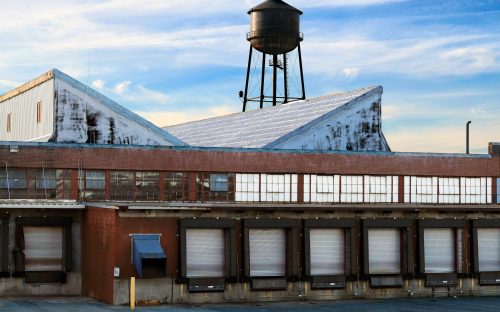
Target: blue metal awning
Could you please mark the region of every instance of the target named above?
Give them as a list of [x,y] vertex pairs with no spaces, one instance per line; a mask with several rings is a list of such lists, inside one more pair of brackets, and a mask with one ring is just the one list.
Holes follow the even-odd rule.
[[143,277],[143,259],[166,259],[166,256],[160,244],[160,234],[132,234],[133,256],[133,262],[138,273],[140,277]]

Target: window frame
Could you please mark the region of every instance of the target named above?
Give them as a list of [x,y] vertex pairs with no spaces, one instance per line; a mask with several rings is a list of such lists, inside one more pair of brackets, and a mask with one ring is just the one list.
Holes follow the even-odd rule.
[[[230,201],[235,202],[235,173],[227,172],[229,173],[219,172],[200,172],[196,174],[196,200],[204,202],[207,201],[220,201],[225,202]],[[211,184],[212,180],[210,175],[227,175],[228,191],[212,191]]]
[[[163,191],[163,197],[165,201],[189,201],[190,181],[190,172],[178,172],[168,171],[164,172],[163,183],[164,183],[162,193]],[[173,182],[180,183],[180,188],[175,186],[175,190],[171,183]],[[178,174],[182,174],[181,175],[180,179],[176,179]]]

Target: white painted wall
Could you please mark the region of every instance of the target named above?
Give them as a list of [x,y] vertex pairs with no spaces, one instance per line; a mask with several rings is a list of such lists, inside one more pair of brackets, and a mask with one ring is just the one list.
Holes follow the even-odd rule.
[[390,151],[383,137],[382,138],[381,123],[381,94],[374,94],[351,107],[334,115],[333,117],[326,119],[283,142],[273,146],[273,148],[282,149],[328,150],[378,151]]
[[[50,138],[53,132],[54,124],[54,79],[50,79],[39,85],[0,103],[0,140],[5,141],[28,141],[47,142]],[[37,123],[37,103],[42,102],[42,118],[41,123]],[[7,132],[7,117],[10,112],[12,115],[11,131]]]

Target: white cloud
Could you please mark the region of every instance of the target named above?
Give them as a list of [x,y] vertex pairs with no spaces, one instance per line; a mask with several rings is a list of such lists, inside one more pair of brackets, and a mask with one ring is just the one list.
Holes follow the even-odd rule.
[[360,69],[355,67],[351,67],[347,68],[344,68],[343,70],[343,74],[345,78],[350,79],[355,78],[359,73]]
[[115,86],[113,89],[114,92],[119,95],[123,95],[126,93],[128,93],[130,84],[131,84],[131,81],[124,81],[115,85]]
[[105,81],[101,79],[99,79],[92,82],[92,87],[96,88],[96,89],[100,90],[104,89],[105,85]]
[[136,111],[136,113],[148,120],[154,124],[160,127],[164,127],[170,125],[174,125],[183,123],[193,121],[230,114],[235,112],[234,107],[226,106],[215,106],[206,109],[188,110],[166,111],[147,112],[141,111]]

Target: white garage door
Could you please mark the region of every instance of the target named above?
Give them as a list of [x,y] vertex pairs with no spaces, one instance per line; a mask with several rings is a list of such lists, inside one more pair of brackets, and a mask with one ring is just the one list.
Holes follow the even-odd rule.
[[186,229],[186,277],[221,277],[225,276],[225,238],[223,229]]
[[400,229],[394,228],[376,228],[368,229],[368,242],[369,264],[369,274],[399,274],[401,266],[400,235]]
[[259,276],[285,276],[286,260],[286,238],[285,229],[249,229],[249,242],[250,264],[250,276],[258,277]]
[[310,253],[311,275],[333,275],[344,274],[344,261],[345,257],[344,242],[344,229],[310,229]]
[[424,249],[425,269],[425,273],[450,273],[455,272],[455,258],[454,229],[448,228],[426,228],[424,231]]
[[24,252],[25,256],[25,271],[59,271],[63,270],[63,227],[41,226],[23,226],[24,236],[25,248]]
[[477,230],[479,270],[481,272],[500,271],[500,229],[496,228],[481,228]]

